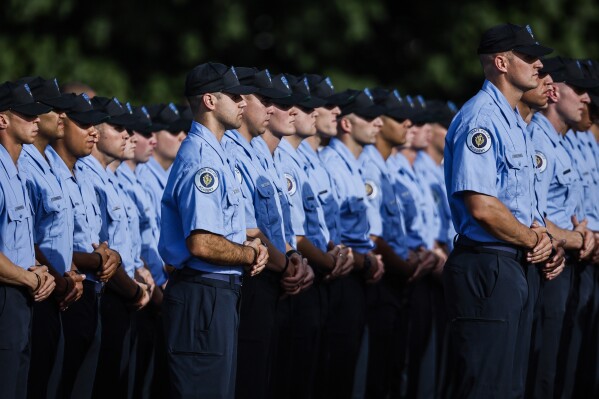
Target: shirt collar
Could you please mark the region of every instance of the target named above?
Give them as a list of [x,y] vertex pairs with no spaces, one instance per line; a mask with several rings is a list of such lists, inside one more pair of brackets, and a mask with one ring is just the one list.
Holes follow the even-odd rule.
[[483,83],[482,91],[489,95],[494,102],[496,103],[504,117],[508,123],[510,127],[519,126],[525,131],[526,131],[525,127],[526,125],[519,113],[517,109],[513,109],[508,102],[506,98],[503,94],[494,84],[487,80]]
[[203,140],[214,149],[215,152],[220,156],[223,163],[226,163],[227,157],[224,148],[213,133],[207,128],[203,125],[193,120],[192,125],[187,137],[195,138],[199,138]]
[[340,140],[336,138],[332,138],[328,146],[333,150],[338,153],[343,160],[345,162],[352,173],[359,173],[359,166],[357,161],[354,155],[344,143]]
[[78,162],[81,162],[86,165],[105,182],[108,180],[109,176],[106,169],[104,169],[97,159],[92,155],[90,155],[80,159]]
[[298,148],[298,152],[305,158],[306,163],[310,164],[310,166],[314,169],[319,162],[319,157],[317,151],[314,150],[307,141],[303,140]]
[[358,160],[364,167],[367,167],[366,163],[373,162],[376,167],[381,171],[385,173],[388,173],[388,168],[381,154],[378,150],[374,145],[366,145],[363,150]]
[[127,162],[122,162],[117,169],[118,175],[127,180],[128,182],[132,184],[136,182],[137,181],[135,173],[126,163]]
[[57,178],[61,181],[69,179],[74,177],[69,169],[62,159],[51,146],[47,146],[45,150],[45,155],[46,153],[48,163],[50,167],[53,171]]
[[10,155],[3,145],[0,144],[0,163],[4,168],[7,174],[11,179],[18,175],[18,170],[12,159]]
[[537,111],[533,116],[531,122],[531,126],[533,123],[539,127],[556,147],[563,141],[561,136],[555,129],[549,120],[544,115]]
[[283,138],[280,142],[277,148],[286,153],[303,169],[305,165],[302,160],[298,152],[291,144],[291,143]]
[[[27,154],[37,166],[39,170],[45,174],[49,172],[50,166],[44,157],[33,144],[27,144],[23,146],[23,152]],[[23,156],[23,154],[20,155]]]
[[226,137],[233,142],[243,149],[248,157],[252,160],[254,160],[256,151],[246,139],[236,130],[227,130],[225,133],[225,137]]

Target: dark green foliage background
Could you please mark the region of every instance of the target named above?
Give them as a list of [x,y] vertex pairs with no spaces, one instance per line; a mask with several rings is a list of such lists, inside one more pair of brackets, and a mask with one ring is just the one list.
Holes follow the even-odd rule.
[[481,32],[489,26],[507,21],[519,24],[531,24],[538,39],[543,43],[555,48],[558,55],[599,59],[599,2],[592,0],[533,0],[515,3],[487,0],[443,1],[421,0],[411,2],[387,0],[283,0],[276,2],[261,0],[218,0],[209,2],[186,0],[105,0],[100,2],[69,0],[2,0],[0,18],[0,82],[28,75],[55,76],[62,82],[77,80],[90,84],[100,94],[138,103],[180,101],[185,73],[194,65],[210,60],[241,66],[269,67],[273,72],[315,72],[330,75],[337,89],[381,86],[398,88],[402,94],[422,94],[428,98],[452,99],[460,103],[473,94],[481,84],[482,76],[475,52]]

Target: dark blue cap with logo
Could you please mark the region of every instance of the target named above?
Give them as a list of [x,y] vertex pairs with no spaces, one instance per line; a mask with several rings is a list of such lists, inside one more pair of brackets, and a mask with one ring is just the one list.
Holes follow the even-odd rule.
[[69,94],[66,95],[72,96],[73,101],[73,105],[66,113],[69,118],[83,125],[96,125],[107,121],[110,117],[107,113],[95,110],[89,97],[86,93],[79,94],[81,95]]
[[135,122],[136,118],[132,115],[127,108],[123,106],[119,100],[115,97],[111,98],[96,96],[91,100],[92,105],[96,111],[99,111],[109,115],[109,119],[105,121],[105,122],[115,126],[124,127]]
[[349,89],[338,94],[338,99],[341,104],[341,116],[351,114],[355,114],[363,118],[369,119],[373,119],[384,114],[385,114],[385,107],[376,104],[370,89],[366,88],[363,90],[355,90]]
[[147,108],[153,123],[164,128],[159,130],[166,130],[174,134],[178,134],[182,131],[188,132],[190,125],[190,121],[181,117],[179,110],[176,105],[172,103],[166,104],[157,104],[148,106]]
[[40,77],[26,77],[18,80],[17,83],[27,83],[29,86],[36,101],[49,106],[56,110],[60,110],[65,111],[69,109],[73,106],[74,102],[73,98],[66,94],[61,94],[57,80],[56,78],[47,80]]
[[224,64],[209,62],[197,66],[188,73],[185,84],[185,96],[193,96],[207,93],[220,92],[234,94],[250,94],[256,91],[254,88],[240,84],[236,71],[234,67],[228,67]]
[[272,98],[283,98],[289,96],[289,94],[274,88],[271,75],[268,69],[265,69],[261,71],[256,68],[242,67],[237,67],[236,69],[239,80],[242,85],[253,87],[255,90],[255,94],[271,99]]
[[10,82],[5,82],[0,87],[0,111],[4,111],[9,110],[27,116],[35,116],[47,113],[51,111],[52,107],[36,102],[29,86],[25,83],[17,84]]
[[477,52],[479,54],[493,54],[508,51],[513,51],[536,57],[541,57],[550,54],[554,50],[541,44],[535,39],[531,26],[527,25],[523,27],[515,24],[507,23],[492,27],[483,33]]

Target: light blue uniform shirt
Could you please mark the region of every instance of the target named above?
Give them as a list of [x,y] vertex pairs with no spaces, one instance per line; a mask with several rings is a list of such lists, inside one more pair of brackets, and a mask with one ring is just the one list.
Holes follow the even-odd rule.
[[304,161],[307,175],[312,186],[317,191],[317,196],[324,212],[325,220],[331,239],[332,243],[340,243],[341,239],[339,231],[340,222],[339,199],[336,188],[328,172],[321,161],[318,153],[304,140],[298,148],[298,151]]
[[296,248],[297,246],[295,234],[294,234],[291,221],[291,214],[289,198],[287,194],[287,186],[282,172],[275,163],[272,155],[266,142],[260,137],[256,137],[251,140],[250,144],[256,151],[257,158],[263,167],[268,173],[277,190],[281,206],[284,226],[284,232],[285,240],[291,247]]
[[292,228],[296,236],[304,236],[309,239],[312,243],[322,251],[326,252],[330,238],[324,217],[323,209],[320,204],[315,191],[312,187],[308,177],[305,171],[305,165],[297,150],[286,140],[282,138],[275,152],[275,163],[279,164],[286,182],[287,188],[287,192],[290,202],[291,218]]
[[536,113],[528,126],[535,150],[537,174],[535,188],[539,202],[539,209],[546,214],[549,220],[562,229],[571,230],[573,226],[571,219],[572,215],[582,216],[581,211],[582,195],[582,182],[579,174],[575,167],[570,155],[564,146],[565,139],[556,131],[547,118],[540,113]]
[[[158,251],[158,227],[156,223],[157,219],[153,205],[150,196],[129,166],[124,161],[117,169],[117,176],[125,192],[136,208],[138,218],[139,230],[138,236],[140,245],[140,256],[146,263],[157,285],[161,285],[166,282],[167,276],[162,259]],[[132,233],[137,236],[136,232]]]
[[427,238],[432,236],[426,234],[425,215],[424,213],[425,207],[419,187],[419,183],[408,160],[402,154],[398,153],[389,157],[387,161],[391,175],[393,176],[395,184],[395,189],[400,199],[406,227],[406,242],[409,249],[416,250],[422,247],[432,249],[433,242]]
[[24,269],[35,265],[33,218],[32,207],[27,193],[25,176],[20,173],[6,149],[0,143],[0,251],[14,264]]
[[[76,179],[78,173],[76,166],[74,169],[75,177],[71,172],[65,163],[51,147],[47,147],[46,150],[48,161],[57,177],[60,181],[64,192],[72,209],[73,217],[73,252],[91,253],[94,250],[91,243],[100,244],[99,235],[101,228],[101,214],[100,210],[93,187],[87,178]],[[86,281],[99,282],[94,272],[85,272],[86,277]]]
[[429,186],[434,200],[436,215],[436,224],[438,227],[438,233],[435,239],[442,243],[450,245],[450,249],[453,242],[453,229],[451,219],[451,214],[446,192],[443,170],[426,152],[420,151],[418,154],[413,166],[420,179]]
[[263,167],[258,158],[256,151],[246,139],[236,130],[225,131],[226,146],[231,149],[232,156],[235,161],[235,174],[244,194],[245,216],[247,228],[258,228],[280,252],[286,253],[283,218],[281,205],[276,187],[269,174]]
[[333,138],[327,147],[319,153],[322,161],[338,189],[340,214],[340,232],[341,242],[360,253],[366,253],[374,248],[374,243],[369,239],[370,228],[366,212],[366,191],[361,175],[358,161],[345,145],[338,138]]
[[162,198],[172,166],[165,170],[162,167],[152,156],[146,164],[138,165],[135,172],[139,180],[149,194],[155,210],[157,226],[160,226],[161,204]]
[[379,151],[372,145],[366,145],[359,158],[367,196],[368,206],[367,211],[370,228],[370,234],[383,238],[393,249],[396,254],[404,259],[408,258],[408,248],[406,238],[405,224],[401,209],[401,204],[394,188],[393,178],[388,170],[388,166]]
[[129,229],[129,224],[124,204],[121,197],[116,190],[114,184],[114,179],[109,174],[101,165],[97,159],[91,155],[80,159],[77,162],[78,171],[77,176],[78,180],[85,179],[89,179],[94,188],[101,215],[101,220],[100,241],[107,241],[110,248],[119,253],[125,271],[130,277],[134,277],[135,265],[135,261],[132,255],[132,244],[131,239],[132,233]]
[[446,187],[454,224],[458,234],[462,234],[473,240],[484,242],[497,242],[498,239],[486,231],[469,213],[464,203],[462,192],[469,191],[480,193],[498,198],[519,221],[526,226],[530,226],[534,220],[543,221],[536,204],[534,188],[534,151],[524,122],[518,112],[510,106],[503,94],[490,81],[485,81],[481,90],[461,108],[453,120],[447,134],[444,159]]
[[159,244],[159,251],[164,261],[178,269],[186,267],[209,273],[242,274],[242,266],[221,266],[212,264],[191,255],[186,245],[186,240],[194,230],[203,230],[221,236],[234,243],[242,244],[246,239],[245,213],[243,207],[241,187],[234,176],[234,162],[228,159],[225,150],[212,132],[202,125],[194,121],[187,137],[183,142],[172,167],[162,201],[161,234]]
[[68,198],[61,185],[47,161],[33,144],[25,145],[18,160],[20,169],[24,172],[28,192],[34,213],[34,241],[51,265],[61,276],[67,271],[71,270],[73,247],[73,214]]
[[584,216],[588,221],[588,228],[595,231],[599,231],[599,207],[597,203],[597,198],[599,198],[599,178],[597,175],[597,169],[594,154],[583,138],[587,133],[576,133],[571,130],[566,133],[565,139],[567,144],[566,147],[574,160],[574,164],[581,176],[583,187],[583,209]]

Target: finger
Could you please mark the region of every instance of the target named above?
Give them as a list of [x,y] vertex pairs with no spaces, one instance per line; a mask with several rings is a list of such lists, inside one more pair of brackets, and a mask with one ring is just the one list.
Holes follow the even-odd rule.
[[579,223],[577,218],[576,215],[572,215],[571,220],[574,226],[576,227]]

